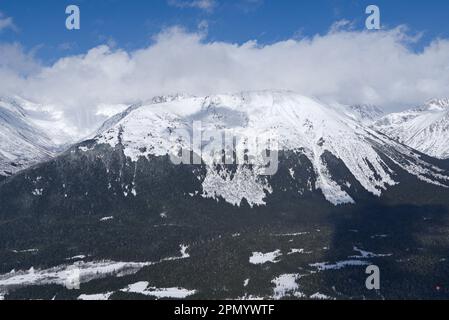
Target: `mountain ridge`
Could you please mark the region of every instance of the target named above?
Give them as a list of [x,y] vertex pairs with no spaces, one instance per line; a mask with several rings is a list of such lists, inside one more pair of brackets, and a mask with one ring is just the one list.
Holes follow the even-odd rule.
[[373,123],[373,127],[388,136],[415,149],[430,156],[441,159],[445,159],[449,158],[449,144],[447,143],[449,136],[449,99],[432,99],[422,106],[405,111],[389,114],[378,120]]
[[[346,191],[330,177],[327,166],[322,157],[326,150],[341,160],[367,191],[378,196],[388,187],[396,183],[392,177],[390,170],[379,154],[383,154],[410,173],[425,181],[446,187],[447,179],[439,174],[439,169],[420,159],[420,155],[403,145],[387,138],[354,119],[342,114],[331,105],[290,92],[282,91],[260,91],[235,94],[188,98],[136,107],[105,132],[98,134],[95,138],[98,144],[105,143],[112,147],[123,144],[125,155],[136,161],[142,156],[161,156],[177,153],[182,147],[198,154],[207,154],[205,161],[209,168],[203,187],[210,186],[219,187],[219,192],[212,187],[202,195],[214,197],[225,194],[223,190],[232,186],[230,173],[219,173],[213,169],[215,159],[208,156],[208,152],[221,149],[219,144],[210,141],[202,146],[207,152],[189,144],[193,120],[201,120],[203,126],[201,133],[207,136],[211,131],[218,130],[244,139],[237,139],[236,150],[238,154],[247,149],[258,149],[257,145],[246,140],[256,139],[277,140],[276,150],[301,150],[312,163],[318,180],[317,185],[329,201],[335,204],[350,203],[354,201]],[[247,189],[254,189],[253,204],[264,204],[263,198],[270,189],[262,180],[250,174],[243,167],[237,170],[237,176],[242,175],[247,183],[251,181]],[[231,203],[237,203],[245,197],[233,195]],[[177,130],[183,131],[180,137],[172,133]],[[150,122],[152,127],[148,128]]]
[[[376,264],[383,272],[382,298],[446,298],[449,293],[433,290],[435,282],[445,283],[449,277],[447,271],[449,196],[449,162],[432,158],[388,138],[335,108],[318,100],[282,92],[261,92],[190,98],[136,107],[93,138],[76,144],[49,160],[26,169],[0,182],[0,295],[8,299],[72,299],[106,292],[109,299],[146,298],[123,289],[135,283],[150,284],[156,288],[187,288],[196,292],[191,298],[220,299],[255,296],[269,299],[278,291],[276,283],[290,275],[296,279],[295,286],[304,294],[290,293],[285,298],[312,298],[319,292],[335,299],[380,298],[378,293],[365,291],[365,264]],[[194,154],[203,156],[200,164],[174,163],[169,155],[188,143],[194,121],[201,121],[201,133],[219,132],[252,137],[276,137],[278,143],[272,146],[278,153],[278,169],[273,175],[261,175],[258,163],[222,164],[215,158],[193,147],[188,149],[191,160]],[[68,290],[63,283],[77,266],[83,273],[79,290]],[[277,259],[257,266],[252,257],[269,256],[274,253]],[[212,151],[218,143],[203,137],[204,151]],[[234,140],[238,152],[254,145]],[[338,202],[350,198],[354,201]]]
[[56,146],[51,139],[42,129],[35,125],[28,115],[26,110],[13,100],[4,98],[0,98],[0,175],[10,175],[22,169],[50,158],[55,154]]

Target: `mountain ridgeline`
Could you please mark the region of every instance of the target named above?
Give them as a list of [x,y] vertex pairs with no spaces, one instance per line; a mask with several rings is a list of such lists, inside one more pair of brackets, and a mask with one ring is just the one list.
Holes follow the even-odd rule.
[[430,156],[442,159],[449,159],[449,144],[447,143],[449,135],[449,99],[432,99],[422,106],[402,112],[389,114],[379,119],[374,123],[374,127],[392,138],[397,140]]

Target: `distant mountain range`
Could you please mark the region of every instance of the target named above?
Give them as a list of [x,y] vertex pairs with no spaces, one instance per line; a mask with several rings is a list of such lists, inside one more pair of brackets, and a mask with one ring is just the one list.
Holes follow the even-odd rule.
[[[56,121],[55,114],[43,106],[18,97],[11,98],[3,97],[0,101],[0,133],[2,137],[0,145],[0,175],[7,176],[40,162],[47,160],[73,143],[80,138],[70,133],[68,128],[64,128],[64,124]],[[449,134],[449,99],[432,99],[422,106],[398,113],[385,114],[381,108],[371,105],[333,106],[332,109],[343,113],[349,118],[364,126],[380,132],[395,140],[430,156],[442,159],[449,158],[449,147],[446,141]],[[103,133],[131,112],[145,105],[188,99],[187,95],[177,95],[173,96],[159,96],[148,101],[131,106],[124,111],[109,118],[92,136]]]
[[[305,185],[297,192],[302,192],[304,188],[321,190],[326,199],[334,204],[349,203],[354,201],[351,195],[352,182],[348,179],[337,180],[332,175],[329,163],[330,158],[337,159],[366,191],[378,196],[389,186],[396,184],[392,169],[388,164],[389,160],[410,174],[430,183],[446,185],[447,181],[439,175],[439,169],[424,161],[413,150],[378,133],[368,126],[364,125],[369,119],[373,120],[381,114],[379,108],[358,106],[348,108],[349,116],[337,109],[318,101],[288,92],[266,91],[227,95],[185,98],[142,106],[134,107],[115,119],[115,124],[110,123],[109,128],[94,138],[96,145],[105,143],[115,148],[120,144],[125,155],[135,161],[142,157],[167,155],[183,148],[202,156],[203,161],[208,165],[208,170],[203,182],[202,195],[208,197],[221,197],[233,204],[239,204],[244,198],[252,205],[263,204],[265,195],[271,191],[271,187],[258,177],[257,170],[248,171],[245,167],[239,167],[236,172],[228,172],[216,168],[208,151],[222,149],[221,140],[203,142],[201,146],[203,150],[185,144],[185,140],[180,140],[175,131],[192,132],[192,121],[201,121],[203,136],[216,131],[238,138],[235,145],[236,152],[242,154],[246,149],[254,150],[259,147],[252,144],[257,138],[276,141],[275,151],[293,152],[301,154],[310,161],[315,185]],[[290,170],[293,180],[296,173],[293,166]]]
[[[239,204],[244,198],[252,205],[264,204],[264,198],[272,189],[253,167],[251,173],[245,166],[239,166],[236,172],[226,172],[214,165],[215,159],[208,154],[212,151],[222,149],[222,140],[203,141],[201,146],[190,145],[178,136],[175,131],[182,131],[192,135],[194,121],[201,121],[200,135],[207,136],[217,131],[237,139],[234,152],[242,154],[249,149],[261,149],[255,144],[256,138],[275,141],[274,150],[279,151],[300,153],[309,160],[315,183],[302,186],[298,191],[317,189],[333,204],[350,203],[354,201],[351,193],[352,185],[348,176],[338,181],[333,177],[328,162],[330,157],[339,160],[365,191],[378,196],[390,186],[395,185],[394,172],[387,162],[392,162],[400,168],[424,181],[438,185],[446,185],[446,179],[441,177],[438,168],[422,160],[420,155],[404,145],[408,145],[437,158],[445,158],[444,137],[447,133],[448,100],[432,100],[422,107],[404,112],[385,115],[379,107],[367,105],[341,106],[331,105],[290,92],[280,91],[263,91],[226,95],[195,97],[182,95],[156,97],[147,102],[134,105],[107,120],[92,137],[96,145],[107,144],[114,148],[122,145],[124,155],[136,161],[141,157],[170,155],[184,149],[199,155],[208,166],[207,173],[204,177],[202,195],[206,197],[221,197],[233,204]],[[10,175],[30,166],[50,159],[70,144],[62,142],[65,137],[57,132],[50,138],[52,122],[37,111],[40,106],[19,98],[0,100],[2,145],[0,151],[1,157],[0,167],[4,175]],[[289,168],[291,177],[295,176],[295,168]]]
[[389,114],[375,121],[373,127],[390,137],[399,141],[430,156],[443,159],[449,158],[449,99],[436,99],[428,101],[425,105],[407,111]]
[[0,98],[0,175],[10,175],[29,166],[51,158],[55,153],[57,146],[46,133],[44,128],[38,123],[38,119],[33,117],[19,100]]

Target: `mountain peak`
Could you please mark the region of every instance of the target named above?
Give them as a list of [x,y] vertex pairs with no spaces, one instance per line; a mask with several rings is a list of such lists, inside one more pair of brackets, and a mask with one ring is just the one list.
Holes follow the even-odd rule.
[[49,158],[53,153],[56,147],[45,131],[36,124],[23,104],[21,100],[11,97],[0,97],[0,175],[9,175],[29,166]]
[[449,109],[449,98],[435,98],[427,101],[425,104],[429,109],[434,110],[445,110]]
[[355,104],[357,105],[352,105],[348,107],[349,110],[351,115],[357,120],[361,122],[366,124],[370,124],[375,121],[379,119],[385,114],[383,110],[379,107],[375,105],[365,104]]
[[449,146],[447,142],[449,130],[449,98],[433,99],[428,101],[421,107],[396,113],[389,114],[375,122],[374,127],[388,136],[428,155],[438,158],[444,159],[449,158]]
[[[221,197],[233,204],[239,204],[244,197],[251,205],[264,205],[265,192],[271,189],[264,181],[257,177],[256,171],[248,172],[242,166],[237,173],[216,171],[215,158],[210,156],[211,151],[223,151],[223,141],[205,138],[211,136],[235,137],[233,148],[236,154],[241,154],[248,150],[260,150],[260,140],[276,142],[271,146],[270,151],[288,152],[299,152],[308,158],[316,175],[316,181],[313,187],[321,190],[325,198],[333,204],[354,203],[348,189],[349,181],[337,181],[332,174],[331,164],[328,163],[330,155],[342,163],[366,191],[378,196],[389,186],[396,184],[392,171],[378,154],[382,154],[412,174],[431,183],[440,184],[432,166],[422,166],[418,155],[402,145],[379,134],[339,109],[316,99],[303,96],[294,92],[266,90],[200,97],[193,97],[140,106],[129,110],[95,138],[98,144],[121,145],[126,156],[135,161],[142,157],[177,154],[180,148],[187,149],[201,156],[207,168],[207,174],[203,182],[203,197]],[[203,138],[199,146],[191,144],[194,121],[201,122],[200,134]],[[242,189],[234,185],[233,177],[240,177],[245,177],[246,188]],[[370,106],[366,110],[378,112],[378,108]],[[228,190],[236,190],[232,195]],[[356,110],[365,110],[361,106]],[[177,136],[180,131],[184,136]]]

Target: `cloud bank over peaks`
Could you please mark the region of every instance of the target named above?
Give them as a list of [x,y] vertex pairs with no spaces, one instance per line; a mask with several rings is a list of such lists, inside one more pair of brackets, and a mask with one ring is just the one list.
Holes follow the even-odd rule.
[[15,24],[12,17],[9,17],[4,14],[5,13],[0,12],[0,32],[1,32],[7,29],[10,29],[16,32],[18,31],[18,27]]
[[131,52],[105,45],[93,48],[83,55],[67,56],[50,65],[42,65],[18,45],[0,44],[0,93],[4,95],[17,94],[42,104],[48,104],[63,112],[68,121],[83,131],[93,130],[109,114],[97,109],[107,105],[109,110],[159,95],[178,93],[202,95],[254,90],[276,89],[289,90],[326,100],[347,104],[370,104],[379,105],[391,111],[420,104],[430,98],[449,96],[449,40],[438,38],[418,53],[409,45],[417,40],[410,36],[404,27],[374,32],[347,30],[335,24],[327,34],[298,39],[288,39],[267,45],[251,41],[241,44],[213,41],[208,41],[204,32],[188,32],[178,27],[167,29],[155,36],[153,43],[147,47]]

